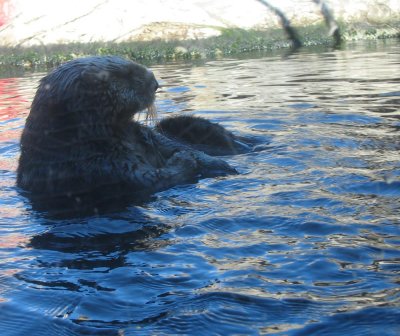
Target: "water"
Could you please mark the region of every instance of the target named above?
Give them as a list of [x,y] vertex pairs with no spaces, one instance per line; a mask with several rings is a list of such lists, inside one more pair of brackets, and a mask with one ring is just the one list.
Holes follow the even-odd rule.
[[210,61],[200,64],[171,64],[152,67],[164,88],[157,98],[160,114],[191,113],[219,122],[239,134],[257,138],[261,144],[258,151],[226,158],[241,175],[201,180],[198,184],[177,187],[157,194],[149,203],[100,217],[62,220],[49,219],[43,214],[34,212],[15,187],[15,173],[18,155],[18,141],[40,73],[0,79],[0,195],[0,268],[0,328],[2,335],[232,335],[400,335],[400,329],[400,136],[400,61],[399,41],[382,41],[350,46],[343,51],[305,50],[286,58],[279,55]]

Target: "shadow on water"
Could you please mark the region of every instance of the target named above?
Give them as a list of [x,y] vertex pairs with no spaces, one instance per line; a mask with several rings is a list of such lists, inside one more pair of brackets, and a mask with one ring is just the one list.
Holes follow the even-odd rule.
[[[129,212],[130,221],[127,217],[121,217],[117,214],[104,217],[98,217],[70,220],[66,220],[44,221],[45,232],[32,237],[28,246],[34,248],[42,250],[52,250],[67,253],[74,253],[95,251],[102,255],[106,255],[116,253],[117,257],[115,267],[124,266],[121,263],[122,257],[129,252],[136,251],[148,251],[157,249],[167,244],[167,240],[158,239],[164,234],[171,230],[170,226],[152,220],[141,213],[138,209],[132,208]],[[105,266],[111,267],[114,262],[107,260]],[[82,268],[90,268],[89,265],[82,265]]]
[[221,123],[236,134],[248,136],[262,143],[255,151],[225,158],[240,171],[239,175],[204,179],[195,184],[181,186],[158,193],[146,203],[92,216],[69,218],[55,218],[33,209],[15,187],[15,173],[18,154],[18,138],[40,75],[2,80],[0,84],[0,240],[0,302],[2,335],[147,335],[151,334],[220,335],[336,335],[399,334],[399,253],[400,172],[398,42],[379,42],[351,45],[341,50],[300,51],[285,58],[281,54],[209,61],[198,64],[165,64],[153,68],[163,87],[158,98],[158,109],[163,116],[181,113],[194,113]]

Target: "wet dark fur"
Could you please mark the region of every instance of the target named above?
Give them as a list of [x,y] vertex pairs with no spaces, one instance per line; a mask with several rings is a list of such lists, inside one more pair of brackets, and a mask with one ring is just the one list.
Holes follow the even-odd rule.
[[158,84],[152,72],[142,66],[130,61],[116,57],[108,57],[92,57],[74,60],[61,66],[42,79],[34,99],[21,139],[21,154],[18,168],[17,183],[40,208],[86,208],[95,210],[104,205],[108,205],[121,198],[127,197],[131,200],[141,201],[153,193],[176,185],[196,181],[199,177],[222,175],[236,172],[226,162],[210,156],[168,138],[133,120],[135,114],[153,105]]
[[189,145],[210,155],[232,155],[246,152],[250,148],[241,140],[244,140],[236,136],[220,125],[203,118],[191,116],[177,116],[175,117],[165,118],[156,125],[156,130],[164,135]]

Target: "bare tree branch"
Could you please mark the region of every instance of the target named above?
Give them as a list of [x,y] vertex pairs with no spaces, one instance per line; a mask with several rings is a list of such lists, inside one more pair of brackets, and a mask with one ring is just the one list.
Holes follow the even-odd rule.
[[265,6],[269,9],[276,15],[280,18],[281,23],[289,39],[292,43],[292,45],[293,49],[297,49],[301,47],[302,43],[298,35],[296,30],[292,27],[290,22],[289,20],[284,14],[281,10],[271,5],[271,4],[264,0],[256,0]]
[[314,3],[320,6],[320,10],[322,14],[329,29],[329,35],[333,36],[335,43],[334,41],[334,46],[337,47],[341,46],[342,40],[339,26],[335,20],[333,15],[331,11],[325,2],[326,1],[320,0],[313,0]]

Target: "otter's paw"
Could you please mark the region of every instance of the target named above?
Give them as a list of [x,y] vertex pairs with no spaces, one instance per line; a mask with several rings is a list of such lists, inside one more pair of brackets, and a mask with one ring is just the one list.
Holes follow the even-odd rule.
[[188,170],[190,171],[197,172],[199,168],[198,162],[192,152],[188,151],[180,151],[175,153],[168,159],[166,163],[167,167],[171,167],[180,168],[183,170]]
[[229,165],[226,161],[218,158],[212,157],[202,152],[196,152],[192,154],[196,157],[197,164],[199,165],[199,171],[203,177],[211,177],[229,175],[234,174],[238,174],[237,170]]

